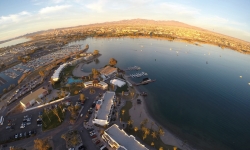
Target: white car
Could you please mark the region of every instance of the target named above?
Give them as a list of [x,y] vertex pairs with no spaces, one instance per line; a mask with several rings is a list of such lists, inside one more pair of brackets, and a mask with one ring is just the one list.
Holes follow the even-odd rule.
[[26,125],[30,125],[31,123],[32,122],[27,122]]
[[21,125],[20,128],[25,128],[25,125]]

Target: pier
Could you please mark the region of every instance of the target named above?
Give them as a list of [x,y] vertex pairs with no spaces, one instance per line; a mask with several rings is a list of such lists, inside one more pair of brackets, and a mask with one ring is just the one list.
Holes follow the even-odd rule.
[[125,69],[122,70],[127,71],[137,70],[137,71],[141,69],[139,66],[132,66],[134,67],[129,67]]
[[155,80],[150,80],[152,79],[146,81],[142,81],[141,83],[134,83],[133,85],[137,86],[146,84],[157,81]]

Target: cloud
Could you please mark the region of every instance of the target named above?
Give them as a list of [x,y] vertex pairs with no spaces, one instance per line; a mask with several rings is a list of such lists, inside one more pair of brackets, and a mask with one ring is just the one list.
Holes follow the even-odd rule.
[[3,24],[11,22],[17,22],[21,20],[23,20],[21,19],[27,16],[30,16],[30,13],[26,11],[22,11],[22,12],[16,14],[12,14],[7,16],[1,16],[0,19],[0,24]]
[[109,0],[98,0],[97,2],[91,3],[86,5],[87,8],[93,11],[99,12],[103,12],[104,11],[103,8],[108,1]]
[[64,0],[52,0],[53,3],[60,3],[64,2]]
[[171,3],[163,2],[165,3],[161,3],[160,6],[161,10],[165,10],[165,12],[174,13],[174,14],[189,15],[195,15],[200,14],[200,11],[197,9],[192,7],[186,6],[179,4],[175,3]]
[[55,5],[57,6],[53,6],[42,8],[39,12],[39,14],[44,14],[53,13],[67,9],[71,7],[71,5]]

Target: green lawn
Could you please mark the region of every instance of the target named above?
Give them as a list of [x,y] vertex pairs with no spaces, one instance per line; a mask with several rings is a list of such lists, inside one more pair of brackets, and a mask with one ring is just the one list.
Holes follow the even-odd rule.
[[[65,113],[62,113],[61,109],[58,107],[57,109],[62,122],[59,122],[58,118],[51,110],[48,114],[48,117],[45,112],[43,112],[43,116],[42,117],[43,121],[42,128],[43,131],[55,128],[59,126],[63,122],[65,115]],[[50,117],[50,121],[49,119]]]
[[[126,133],[129,133],[127,134],[132,135],[136,137],[136,139],[140,139],[140,141],[143,141],[142,144],[144,143],[150,146],[151,146],[152,141],[154,144],[155,145],[151,147],[153,147],[157,149],[157,150],[161,147],[163,147],[163,150],[174,150],[174,146],[164,144],[161,139],[157,136],[158,137],[154,139],[151,135],[151,134],[153,131],[154,130],[150,130],[150,134],[143,140],[143,133],[140,129],[136,132],[132,129],[134,128],[127,128],[129,127],[125,128]],[[175,150],[179,150],[181,149],[177,149]]]
[[[122,107],[120,111],[120,115],[121,121],[125,122],[129,122],[127,121],[130,120],[129,109],[133,108],[132,107],[132,102],[130,101],[126,101],[126,102],[125,106]],[[122,114],[122,110],[124,110],[124,114]]]
[[72,73],[75,67],[76,66],[68,66],[64,68],[61,73],[62,73],[63,76],[73,76]]

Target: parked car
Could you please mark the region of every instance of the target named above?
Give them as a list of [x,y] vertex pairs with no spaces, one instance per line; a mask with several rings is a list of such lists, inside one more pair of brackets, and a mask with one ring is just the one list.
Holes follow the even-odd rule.
[[96,138],[97,137],[95,133],[94,135],[91,136],[91,138]]
[[15,138],[18,138],[18,134],[15,134]]
[[95,142],[96,145],[100,143],[100,140],[99,140]]
[[22,133],[20,133],[19,135],[20,139],[22,137]]

